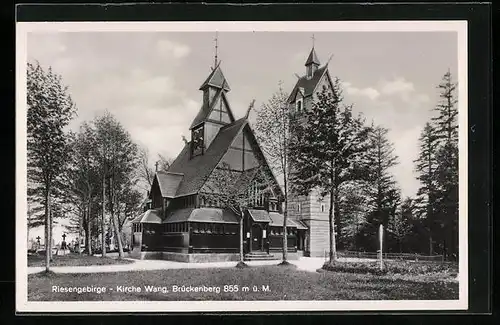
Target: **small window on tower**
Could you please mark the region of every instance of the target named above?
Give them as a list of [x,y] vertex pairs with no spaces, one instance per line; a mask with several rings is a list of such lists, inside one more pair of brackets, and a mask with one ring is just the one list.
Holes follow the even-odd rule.
[[302,112],[302,100],[298,100],[296,104],[296,110],[298,113]]

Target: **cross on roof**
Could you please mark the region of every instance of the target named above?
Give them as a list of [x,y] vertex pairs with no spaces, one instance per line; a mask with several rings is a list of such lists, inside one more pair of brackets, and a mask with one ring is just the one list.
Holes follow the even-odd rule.
[[66,234],[64,234],[62,236],[64,241],[65,237],[66,239]]
[[156,161],[155,164],[155,172],[159,171],[158,170],[158,167],[159,161]]
[[312,41],[312,46],[314,49],[315,43],[315,37],[313,33],[311,37]]

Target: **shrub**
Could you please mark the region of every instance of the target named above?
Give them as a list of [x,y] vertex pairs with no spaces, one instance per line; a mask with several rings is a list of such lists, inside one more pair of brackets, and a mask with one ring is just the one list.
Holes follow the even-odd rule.
[[435,273],[447,273],[451,275],[456,275],[458,271],[456,264],[450,263],[432,263],[408,261],[384,261],[384,269],[380,270],[378,262],[375,261],[371,262],[335,262],[333,265],[328,262],[323,265],[322,269],[330,271],[350,273],[373,274],[377,275],[392,274],[404,274],[417,275]]
[[367,274],[371,274],[382,275],[387,273],[387,268],[380,270],[378,263],[370,262],[336,262],[332,264],[327,262],[323,265],[322,269],[329,271],[342,272],[346,273]]

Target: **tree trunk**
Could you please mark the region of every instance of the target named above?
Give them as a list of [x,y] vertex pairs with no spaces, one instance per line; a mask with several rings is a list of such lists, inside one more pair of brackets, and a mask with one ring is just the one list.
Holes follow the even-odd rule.
[[115,200],[114,195],[113,180],[111,177],[110,191],[111,197],[110,204],[111,202],[110,208],[111,206],[111,217],[114,230],[115,234],[117,238],[119,259],[123,258],[123,248],[120,231],[118,225],[118,220],[116,219],[116,215],[114,212],[114,208]]
[[285,197],[284,206],[283,217],[284,215],[283,228],[283,262],[286,262],[288,257],[288,253],[287,234],[287,222],[288,202],[288,198],[287,193],[288,195],[287,182],[286,175],[284,178],[284,191]]
[[49,253],[50,257],[50,261],[53,261],[53,257],[52,246],[54,240],[53,239],[53,217],[51,205],[51,200],[49,196],[49,207],[50,205],[49,214],[49,220],[50,220],[49,224],[49,228],[50,248]]
[[432,234],[430,234],[429,237],[429,255],[432,256],[433,254],[433,246],[432,242],[433,242],[432,238]]
[[123,246],[119,229],[118,228],[118,223],[116,219],[116,214],[115,216],[112,212],[112,221],[115,234],[115,235],[117,238],[118,245],[118,249],[119,259],[123,258]]
[[102,217],[101,230],[102,236],[101,235],[102,254],[103,259],[106,255],[106,233],[105,220],[106,198],[106,194],[105,192],[106,188],[105,175],[102,182],[103,186],[102,199]]
[[330,191],[330,196],[329,217],[329,237],[330,245],[329,258],[329,262],[332,264],[337,260],[335,236],[334,227],[334,191],[333,186]]
[[28,249],[32,249],[29,246],[30,242],[29,233],[31,222],[31,210],[29,204],[28,205],[28,216],[27,233],[27,241]]
[[81,244],[81,239],[84,232],[83,230],[83,226],[84,220],[86,216],[86,211],[87,211],[85,202],[83,202],[82,207],[82,212],[81,217],[79,221],[79,226],[77,239],[78,241],[78,252],[81,256],[82,253]]
[[240,255],[240,262],[244,262],[244,255],[243,242],[244,238],[243,233],[243,225],[244,215],[243,210],[240,215],[240,220],[239,224],[240,232],[240,245],[239,249]]
[[87,221],[87,236],[88,234],[87,241],[87,251],[89,256],[92,256],[92,242],[91,223],[91,211],[92,203],[89,199],[87,214],[88,212]]
[[51,226],[50,205],[50,190],[48,189],[45,194],[45,254],[46,273],[50,271],[50,262],[51,258],[50,254],[51,248],[51,244],[50,246],[51,241],[50,224]]

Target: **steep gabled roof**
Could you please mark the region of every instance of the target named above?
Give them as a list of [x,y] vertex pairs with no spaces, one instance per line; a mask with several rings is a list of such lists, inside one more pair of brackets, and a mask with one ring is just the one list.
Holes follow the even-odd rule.
[[186,144],[181,152],[171,165],[167,172],[183,174],[184,176],[177,189],[176,196],[180,196],[184,195],[197,193],[201,188],[211,173],[222,158],[233,141],[240,131],[246,124],[247,120],[243,118],[221,128],[211,144],[204,153],[203,155],[196,156],[191,158],[190,151],[190,142]]
[[276,177],[267,160],[258,142],[250,125],[251,124],[247,124],[246,126],[249,130],[248,134],[250,138],[254,145],[252,148],[256,151],[255,153],[259,155],[262,160],[264,166],[268,171],[270,174],[272,178],[273,186],[273,190],[278,190],[279,193],[273,193],[277,196],[281,196],[283,198],[284,194],[283,190],[277,181]]
[[212,71],[207,78],[200,87],[200,91],[207,87],[211,86],[222,89],[223,87],[226,91],[230,91],[230,88],[224,75],[220,67],[220,60],[219,63]]
[[304,98],[312,95],[323,76],[328,70],[326,65],[317,69],[313,74],[312,78],[307,78],[307,76],[303,76],[298,80],[289,97],[287,102],[291,102],[295,99],[296,95],[300,88],[304,88]]
[[199,111],[192,123],[190,127],[190,129],[191,129],[203,122],[207,120],[219,99],[224,101],[226,105],[229,109],[227,110],[231,121],[232,122],[234,121],[234,117],[230,108],[225,94],[223,90],[219,89],[214,96],[211,103],[209,105],[205,103],[202,104],[202,106]]
[[174,173],[161,171],[158,171],[155,176],[158,182],[158,183],[162,197],[168,198],[172,198],[176,196],[176,193],[180,183],[183,179],[183,175],[178,173]]
[[305,66],[309,65],[310,64],[315,64],[320,65],[320,62],[314,49],[314,46],[311,51],[307,60],[306,61]]

